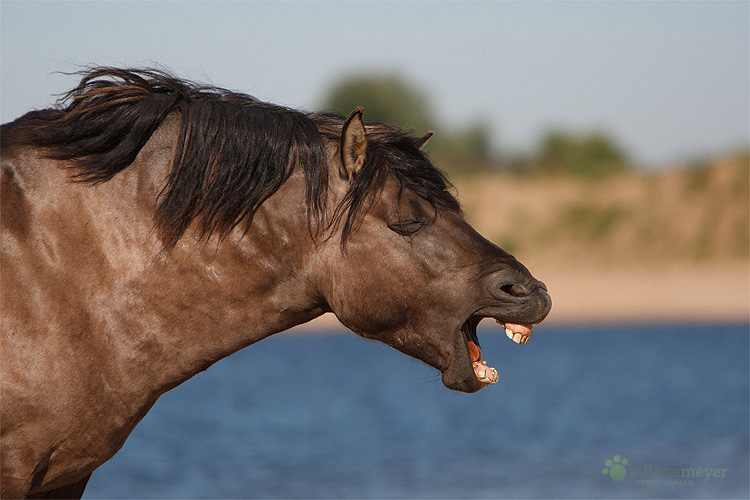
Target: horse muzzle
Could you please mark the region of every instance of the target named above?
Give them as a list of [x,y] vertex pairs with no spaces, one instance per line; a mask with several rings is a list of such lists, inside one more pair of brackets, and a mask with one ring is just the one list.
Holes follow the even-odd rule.
[[491,318],[499,324],[509,339],[519,345],[525,345],[530,340],[534,325],[544,320],[551,310],[551,298],[544,283],[533,279],[521,283],[491,282],[489,287],[490,291],[484,306],[474,311],[459,328],[460,332],[456,337],[459,343],[454,350],[453,362],[443,373],[443,383],[448,388],[464,392],[474,392],[486,386],[497,383],[500,377],[498,371],[487,364],[477,336],[477,326],[482,319]]

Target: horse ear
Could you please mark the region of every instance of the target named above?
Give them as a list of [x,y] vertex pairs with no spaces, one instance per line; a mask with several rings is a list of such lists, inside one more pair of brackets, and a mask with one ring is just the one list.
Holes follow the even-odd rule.
[[416,144],[417,148],[421,151],[424,147],[425,145],[434,134],[434,132],[432,131],[427,131],[424,136],[419,139]]
[[363,108],[359,107],[350,114],[343,126],[341,138],[341,159],[342,165],[340,171],[342,177],[349,179],[353,179],[362,167],[364,163],[367,143],[365,128],[362,119]]

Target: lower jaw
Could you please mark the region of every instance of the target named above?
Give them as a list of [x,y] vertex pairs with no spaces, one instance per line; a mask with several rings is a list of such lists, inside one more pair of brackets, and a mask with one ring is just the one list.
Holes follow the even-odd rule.
[[[497,370],[486,363],[476,333],[476,327],[479,321],[467,320],[462,327],[461,330],[468,344],[475,379],[479,382],[480,388],[497,383],[499,380],[499,375]],[[506,323],[499,320],[495,320],[504,328],[507,337],[520,345],[525,345],[528,341],[532,332],[532,325],[528,324],[520,324]],[[469,326],[469,321],[473,322]]]
[[451,370],[450,368],[442,373],[442,382],[448,389],[468,393],[476,392],[485,386],[479,380],[474,372],[470,372],[466,370],[460,370],[463,373],[453,373],[459,370]]

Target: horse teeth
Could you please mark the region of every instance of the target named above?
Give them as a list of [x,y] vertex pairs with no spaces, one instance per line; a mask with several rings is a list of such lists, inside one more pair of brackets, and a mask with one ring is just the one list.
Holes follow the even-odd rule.
[[530,335],[528,334],[525,335],[514,331],[509,327],[505,326],[505,332],[507,337],[516,343],[520,345],[524,345],[528,342]]
[[488,385],[497,383],[499,379],[499,376],[496,369],[490,367],[488,370],[489,374],[485,373],[485,375],[479,379],[480,381]]

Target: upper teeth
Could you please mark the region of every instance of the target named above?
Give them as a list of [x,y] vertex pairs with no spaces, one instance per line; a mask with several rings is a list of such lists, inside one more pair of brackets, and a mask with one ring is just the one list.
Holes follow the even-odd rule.
[[506,336],[517,344],[522,345],[526,344],[528,342],[530,335],[523,335],[520,333],[514,332],[510,327],[505,327]]

